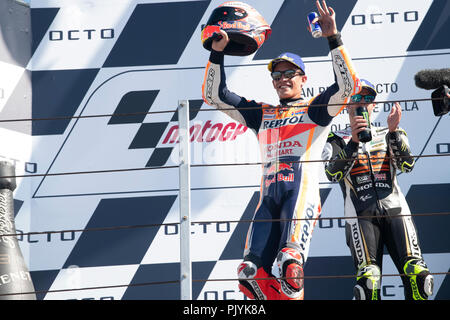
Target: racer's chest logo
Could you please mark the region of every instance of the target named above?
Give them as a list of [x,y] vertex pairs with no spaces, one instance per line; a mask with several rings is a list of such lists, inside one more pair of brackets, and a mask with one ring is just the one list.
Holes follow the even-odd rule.
[[[293,137],[298,136],[316,127],[318,125],[311,123],[298,123],[296,124],[288,125],[275,128],[261,130],[258,135],[259,142],[262,144],[275,144],[289,139]],[[280,119],[281,122],[285,120]],[[277,119],[273,121],[278,121]]]
[[264,120],[262,128],[265,129],[274,129],[279,128],[290,125],[294,125],[300,123],[305,123],[303,116],[304,117],[303,113],[298,115],[294,115],[290,117],[281,118],[281,119],[268,120]]

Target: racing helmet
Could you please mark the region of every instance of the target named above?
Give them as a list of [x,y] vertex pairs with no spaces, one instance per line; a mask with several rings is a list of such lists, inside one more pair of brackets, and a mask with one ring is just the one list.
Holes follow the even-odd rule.
[[264,42],[270,35],[272,31],[270,27],[261,15],[251,6],[242,2],[234,1],[229,1],[222,4],[213,11],[205,26],[203,28],[201,34],[201,39],[204,48],[210,51],[212,46],[212,42],[220,29],[226,31],[230,40],[228,44],[224,50],[224,54],[235,56],[245,56],[254,53]]

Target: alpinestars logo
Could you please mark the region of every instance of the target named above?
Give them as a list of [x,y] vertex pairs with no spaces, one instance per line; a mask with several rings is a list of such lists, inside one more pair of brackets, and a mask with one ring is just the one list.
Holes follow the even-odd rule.
[[352,91],[352,87],[350,79],[349,71],[346,67],[345,62],[338,54],[334,58],[336,64],[339,68],[339,72],[341,73],[343,81],[344,81],[344,92],[341,98],[345,98],[351,95]]

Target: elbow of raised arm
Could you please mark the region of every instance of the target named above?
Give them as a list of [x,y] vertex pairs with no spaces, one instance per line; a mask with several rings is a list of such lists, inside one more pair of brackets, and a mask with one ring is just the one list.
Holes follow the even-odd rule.
[[206,104],[211,106],[212,105],[212,101],[209,99],[207,97],[203,91],[202,96],[203,100]]

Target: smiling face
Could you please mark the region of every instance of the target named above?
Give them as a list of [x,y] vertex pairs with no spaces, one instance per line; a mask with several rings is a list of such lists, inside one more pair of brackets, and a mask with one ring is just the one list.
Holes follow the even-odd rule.
[[272,80],[273,85],[280,99],[300,99],[303,85],[307,82],[307,75],[301,75],[302,73],[300,69],[289,62],[285,61],[281,61],[276,64],[273,71],[278,71],[283,72],[287,70],[298,70],[298,72],[295,76],[291,78],[287,78],[283,75],[279,80]]

